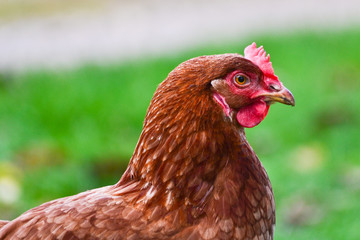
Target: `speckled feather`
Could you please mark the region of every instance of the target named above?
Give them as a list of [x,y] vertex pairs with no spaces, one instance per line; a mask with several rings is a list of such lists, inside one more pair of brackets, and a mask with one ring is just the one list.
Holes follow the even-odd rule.
[[117,184],[81,193],[77,195],[55,200],[41,205],[26,212],[0,229],[0,239],[180,239],[273,239],[275,219],[275,208],[271,184],[261,163],[246,140],[243,128],[228,118],[212,97],[211,80],[217,79],[236,69],[245,69],[261,75],[261,70],[249,61],[237,54],[225,54],[195,58],[181,64],[171,72],[165,81],[161,83],[154,95],[146,115],[142,132],[127,170]]

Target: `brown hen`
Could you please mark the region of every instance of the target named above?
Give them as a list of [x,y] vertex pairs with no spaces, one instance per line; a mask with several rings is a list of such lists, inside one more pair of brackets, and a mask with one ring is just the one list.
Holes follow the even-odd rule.
[[117,184],[84,192],[77,195],[51,201],[30,210],[10,222],[0,222],[0,239],[193,239],[273,239],[275,220],[275,208],[272,189],[267,173],[246,139],[243,127],[253,127],[264,119],[271,103],[278,102],[294,105],[294,99],[290,92],[279,82],[263,49],[253,44],[245,49],[245,56],[230,54],[196,57],[181,64],[170,73],[157,89],[147,111],[141,135],[127,169]]

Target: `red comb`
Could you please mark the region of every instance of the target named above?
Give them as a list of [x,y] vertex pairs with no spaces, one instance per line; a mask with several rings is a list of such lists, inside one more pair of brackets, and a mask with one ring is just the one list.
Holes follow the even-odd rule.
[[270,54],[266,55],[266,53],[262,45],[258,48],[256,47],[256,43],[254,41],[253,43],[245,48],[244,53],[244,57],[252,62],[258,66],[267,77],[278,80],[278,76],[274,75],[274,71],[272,65],[270,61]]

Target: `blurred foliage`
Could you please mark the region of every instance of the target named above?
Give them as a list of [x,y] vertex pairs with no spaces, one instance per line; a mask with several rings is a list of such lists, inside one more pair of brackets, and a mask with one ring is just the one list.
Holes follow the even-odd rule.
[[360,239],[359,225],[360,169],[359,157],[360,115],[360,99],[358,95],[360,88],[360,31],[355,29],[338,32],[307,32],[278,35],[255,36],[240,44],[234,41],[216,45],[194,49],[171,56],[107,65],[88,65],[75,69],[59,71],[46,70],[16,74],[1,73],[0,80],[0,179],[4,177],[15,179],[21,189],[21,196],[13,203],[0,203],[0,218],[12,218],[24,211],[45,201],[73,194],[92,188],[115,183],[120,177],[126,166],[138,139],[147,107],[157,86],[177,64],[188,59],[199,55],[229,52],[242,52],[245,46],[255,40],[269,52],[276,72],[280,79],[294,94],[296,101],[296,108],[277,104],[272,106],[268,116],[258,127],[246,130],[249,141],[266,167],[273,184],[277,207],[276,239]]

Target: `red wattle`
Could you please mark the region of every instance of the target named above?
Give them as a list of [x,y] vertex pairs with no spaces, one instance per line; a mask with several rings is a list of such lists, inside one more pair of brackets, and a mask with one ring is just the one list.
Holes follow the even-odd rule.
[[256,102],[244,107],[240,108],[236,116],[237,120],[241,126],[248,128],[251,128],[257,125],[265,118],[267,114],[269,109],[269,105],[267,105],[264,101],[260,100]]

